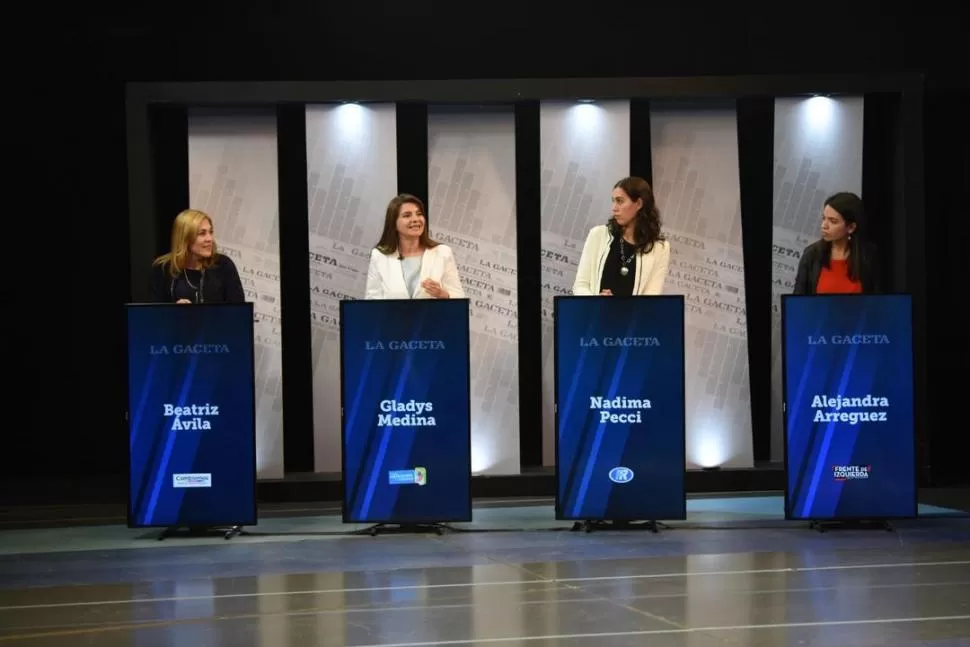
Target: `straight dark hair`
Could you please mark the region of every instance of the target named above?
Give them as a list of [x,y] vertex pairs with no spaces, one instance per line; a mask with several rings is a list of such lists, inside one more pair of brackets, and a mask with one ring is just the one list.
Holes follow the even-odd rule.
[[[864,219],[864,205],[860,197],[850,192],[840,192],[827,197],[823,204],[823,208],[829,206],[840,215],[847,225],[855,224],[856,228],[848,237],[847,251],[848,255],[848,276],[851,281],[861,280],[863,257],[863,235],[861,235],[862,223]],[[831,241],[823,241],[821,256],[821,265],[830,270],[832,244]]]
[[[613,188],[620,188],[633,201],[642,200],[642,206],[638,211],[635,217],[633,229],[634,237],[634,247],[638,253],[647,253],[651,252],[656,242],[666,239],[661,230],[661,219],[650,184],[640,177],[631,176],[622,179],[615,184]],[[607,225],[614,237],[619,233],[619,229],[612,217],[608,221]]]
[[424,204],[418,197],[410,194],[401,194],[391,199],[387,207],[383,232],[379,241],[375,247],[383,254],[393,254],[399,250],[399,236],[396,223],[401,207],[406,204],[414,204],[425,219],[425,227],[419,239],[420,244],[423,250],[435,248],[439,243],[431,238],[429,221]]

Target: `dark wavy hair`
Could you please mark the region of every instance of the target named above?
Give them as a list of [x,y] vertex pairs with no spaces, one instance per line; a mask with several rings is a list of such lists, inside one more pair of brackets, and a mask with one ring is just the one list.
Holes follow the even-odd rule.
[[[666,240],[661,230],[661,223],[660,214],[655,201],[653,190],[647,181],[639,177],[632,176],[624,178],[617,182],[613,188],[620,188],[633,201],[642,200],[642,206],[636,214],[633,227],[634,239],[634,247],[638,253],[647,253],[651,252],[656,242]],[[619,234],[619,229],[612,217],[608,220],[607,225],[613,235]]]
[[398,251],[399,245],[399,235],[396,222],[401,207],[406,204],[415,204],[425,219],[425,226],[419,240],[422,249],[432,249],[440,243],[430,238],[430,225],[424,203],[416,196],[409,194],[400,194],[391,199],[387,207],[383,232],[379,241],[375,247],[383,254],[391,254]]
[[[854,193],[848,192],[840,192],[826,198],[822,207],[829,206],[842,217],[847,226],[853,224],[857,227],[849,236],[847,245],[848,257],[847,269],[850,280],[859,280],[862,273],[864,235],[861,231],[864,218],[864,205],[862,199]],[[830,269],[832,242],[823,240],[821,256],[821,263],[826,269]]]

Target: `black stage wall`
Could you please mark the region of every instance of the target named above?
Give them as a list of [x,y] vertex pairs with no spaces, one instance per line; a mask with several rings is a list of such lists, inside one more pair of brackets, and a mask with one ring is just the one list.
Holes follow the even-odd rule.
[[[288,7],[286,13],[239,12],[236,16],[194,7],[191,24],[169,4],[136,8],[110,17],[79,13],[45,17],[45,59],[27,57],[20,80],[26,82],[12,122],[16,198],[29,200],[26,217],[8,219],[8,238],[15,251],[10,279],[4,283],[7,316],[3,318],[12,385],[4,391],[7,439],[0,476],[11,483],[26,483],[51,476],[116,478],[124,484],[126,428],[123,416],[124,344],[120,305],[130,297],[125,81],[163,81],[411,79],[715,76],[749,74],[924,74],[926,83],[917,116],[900,123],[898,109],[887,96],[874,123],[902,130],[902,139],[922,139],[924,169],[908,179],[925,198],[925,222],[895,224],[890,246],[917,245],[925,267],[910,279],[925,286],[922,298],[925,360],[921,464],[924,483],[949,484],[967,481],[963,436],[949,418],[963,393],[943,372],[960,368],[951,344],[963,331],[955,296],[964,292],[957,265],[965,235],[966,130],[962,125],[955,16],[918,14],[887,16],[856,6],[810,16],[746,15],[728,7],[700,12],[688,4],[650,9],[649,19],[635,19],[643,6],[631,3],[612,12],[592,4],[571,20],[587,36],[566,38],[537,10],[524,4],[512,18],[447,21],[430,10],[391,8],[396,13],[378,24],[348,6],[341,9]],[[157,108],[159,126],[147,132],[174,166],[157,165],[146,178],[166,188],[155,196],[159,210],[173,214],[183,203],[182,185],[165,178],[183,159],[184,128],[179,105]],[[771,93],[740,104],[743,193],[765,181],[754,169],[767,167],[764,105]],[[293,470],[306,469],[307,435],[296,404],[286,421],[286,467]],[[754,436],[756,456],[765,456],[764,408],[755,400]],[[542,446],[524,432],[521,450],[524,465],[534,464]],[[744,260],[753,267],[768,263],[767,251],[746,243]],[[298,180],[281,170],[281,196],[299,194]],[[281,143],[280,159],[297,165],[297,147]],[[617,36],[616,24],[644,26],[628,39]],[[296,385],[286,400],[307,404],[310,394]],[[155,220],[146,235],[165,238],[168,224]],[[764,287],[748,284],[748,301],[765,299]],[[297,121],[284,105],[278,114],[295,134]],[[516,124],[530,124],[529,103],[521,103]],[[770,218],[770,206],[761,205],[744,216]],[[538,412],[523,396],[522,423]],[[536,232],[519,232],[520,247],[529,245]],[[525,356],[522,384],[536,363]],[[289,357],[286,371],[302,372],[298,360]],[[766,361],[751,350],[752,368]],[[281,244],[297,245],[283,230]],[[878,200],[893,205],[894,192]],[[925,231],[902,237],[911,226]],[[300,329],[284,333],[299,341]],[[519,194],[528,197],[528,178]]]

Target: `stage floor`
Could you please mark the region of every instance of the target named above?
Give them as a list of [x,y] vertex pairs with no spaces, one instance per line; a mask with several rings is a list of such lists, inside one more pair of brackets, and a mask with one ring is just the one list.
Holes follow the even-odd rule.
[[[214,645],[282,647],[292,645],[420,647],[427,645],[705,646],[864,645],[970,645],[970,514],[922,505],[922,518],[894,524],[893,530],[833,530],[822,534],[781,518],[780,496],[691,498],[688,519],[656,534],[639,531],[570,532],[571,523],[555,522],[549,500],[478,502],[474,522],[439,535],[352,535],[360,526],[345,526],[324,508],[279,506],[262,512],[259,524],[233,540],[176,537],[157,542],[158,531],[134,530],[88,515],[69,522],[71,510],[36,510],[33,517],[6,509],[1,517],[11,529],[0,531],[0,643],[32,645]],[[66,527],[45,527],[44,516]]]

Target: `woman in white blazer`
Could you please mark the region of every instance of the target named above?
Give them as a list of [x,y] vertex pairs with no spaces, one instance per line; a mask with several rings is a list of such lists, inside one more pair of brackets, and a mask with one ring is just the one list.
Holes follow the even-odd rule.
[[453,252],[449,246],[436,242],[430,238],[423,202],[414,195],[402,194],[392,199],[388,205],[383,233],[379,242],[371,254],[364,299],[464,298]]
[[640,177],[627,177],[615,184],[612,194],[612,217],[606,224],[593,227],[586,238],[572,290],[574,295],[629,296],[661,295],[669,267],[670,245],[661,232],[660,217],[650,185]]

